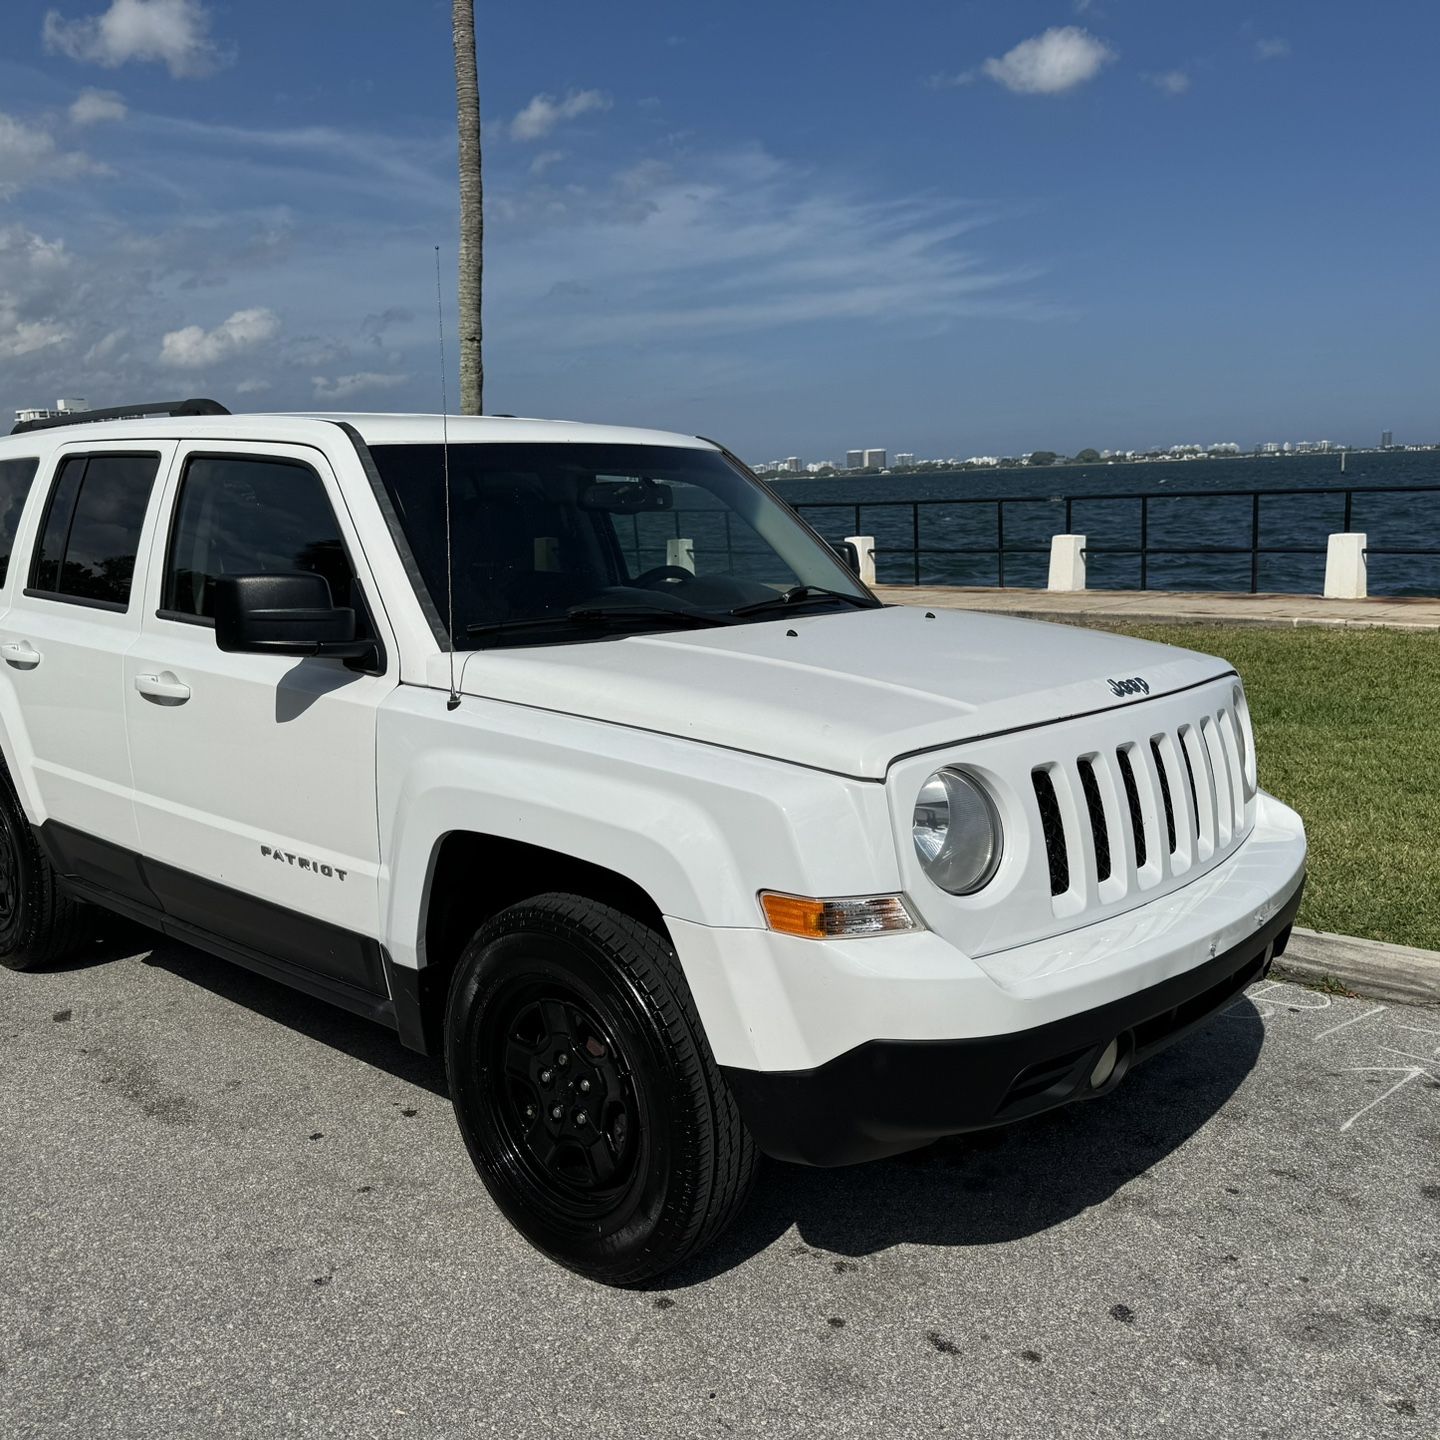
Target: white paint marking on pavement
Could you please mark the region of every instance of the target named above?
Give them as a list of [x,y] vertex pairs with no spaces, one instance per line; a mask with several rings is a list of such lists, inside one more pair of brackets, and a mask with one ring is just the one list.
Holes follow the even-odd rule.
[[[1427,1035],[1440,1040],[1440,1031],[1398,1024],[1397,1028],[1412,1033]],[[1440,1056],[1440,1045],[1437,1045],[1431,1055]]]
[[1390,1053],[1402,1056],[1408,1059],[1420,1061],[1422,1065],[1428,1067],[1434,1064],[1434,1057],[1421,1056],[1391,1046],[1381,1046],[1380,1048]]
[[1244,994],[1252,999],[1264,994],[1270,990],[1278,988],[1282,982],[1271,979],[1247,988]]
[[[1258,1019],[1262,1023],[1276,1017],[1281,1007],[1297,1011],[1313,1011],[1331,1008],[1333,1002],[1329,995],[1311,992],[1284,981],[1270,980],[1248,989],[1229,1006],[1218,1014],[1244,1020]],[[1250,1001],[1254,1007],[1254,1014],[1233,1014],[1243,999]],[[1280,995],[1273,992],[1291,990],[1291,995]]]
[[1274,996],[1268,996],[1269,1003],[1282,1004],[1291,1009],[1302,1011],[1315,1011],[1333,1008],[1333,998],[1328,994],[1306,990],[1300,987],[1281,982],[1283,988],[1291,989],[1295,994],[1283,998]]
[[1389,1007],[1383,1005],[1379,1005],[1374,1008],[1360,1015],[1354,1016],[1336,1025],[1326,1028],[1314,1036],[1312,1040],[1317,1041],[1330,1035],[1354,1025],[1381,1013]]
[[[1348,1131],[1359,1119],[1398,1091],[1417,1077],[1429,1073],[1420,1066],[1405,1067],[1402,1078],[1375,1099],[1353,1115],[1340,1126],[1340,1132]],[[1348,1073],[1401,1073],[1401,1067],[1353,1067]]]

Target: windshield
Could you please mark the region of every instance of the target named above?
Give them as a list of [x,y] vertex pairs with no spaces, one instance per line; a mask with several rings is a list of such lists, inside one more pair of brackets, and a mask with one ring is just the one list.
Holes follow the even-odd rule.
[[[678,447],[572,444],[471,444],[449,447],[455,643],[457,648],[601,638],[604,634],[762,621],[793,611],[806,613],[878,604],[850,571],[774,495],[714,450]],[[376,445],[371,452],[437,613],[446,615],[445,457],[440,445]]]

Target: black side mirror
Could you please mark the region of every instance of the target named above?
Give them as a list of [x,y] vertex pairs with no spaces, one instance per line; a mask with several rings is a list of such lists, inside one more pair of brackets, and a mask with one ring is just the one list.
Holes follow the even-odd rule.
[[215,588],[215,626],[218,649],[228,653],[257,653],[290,656],[360,659],[375,655],[375,641],[356,638],[356,616],[353,609],[335,607],[326,578],[310,572],[218,576]]
[[843,564],[853,573],[858,576],[861,568],[861,559],[858,547],[850,541],[829,542],[829,547]]

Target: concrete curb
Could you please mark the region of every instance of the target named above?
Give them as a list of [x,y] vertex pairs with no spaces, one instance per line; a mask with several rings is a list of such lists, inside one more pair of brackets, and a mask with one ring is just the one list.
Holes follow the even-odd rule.
[[988,612],[1032,620],[1088,626],[1100,624],[1209,626],[1226,628],[1363,630],[1380,629],[1408,632],[1434,632],[1440,629],[1440,622],[1410,622],[1339,617],[1266,617],[1241,614],[1219,615],[1211,611],[1203,612],[1093,609],[1058,611],[1038,609],[1007,609]]
[[1295,928],[1285,954],[1275,962],[1274,973],[1311,983],[1333,980],[1367,998],[1413,1005],[1440,1005],[1440,952],[1411,948],[1359,938]]

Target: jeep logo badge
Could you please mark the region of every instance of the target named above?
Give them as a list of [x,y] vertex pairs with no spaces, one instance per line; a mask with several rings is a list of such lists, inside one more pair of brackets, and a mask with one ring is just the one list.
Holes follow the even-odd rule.
[[1148,683],[1140,677],[1120,679],[1111,678],[1107,682],[1114,695],[1119,696],[1142,693],[1148,695],[1150,691]]

